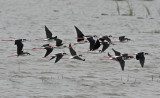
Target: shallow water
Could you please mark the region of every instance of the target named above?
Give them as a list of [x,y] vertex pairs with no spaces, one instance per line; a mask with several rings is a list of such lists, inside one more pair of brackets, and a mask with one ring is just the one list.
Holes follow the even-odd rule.
[[[149,98],[153,97],[158,98],[160,95],[160,87],[159,89],[160,81],[159,52],[160,42],[159,44],[160,33],[153,33],[156,31],[160,30],[160,15],[157,10],[160,9],[159,5],[160,1],[158,0],[151,1],[137,0],[129,0],[133,7],[134,15],[132,16],[124,16],[124,14],[128,14],[127,2],[123,1],[118,2],[120,7],[121,15],[118,15],[115,1],[109,0],[0,0],[0,30],[1,34],[0,39],[12,39],[25,38],[30,40],[25,42],[24,43],[24,50],[29,52],[33,55],[26,56],[7,58],[7,56],[14,55],[16,54],[16,47],[13,42],[8,42],[0,41],[0,89],[0,96],[3,98],[26,98],[96,98]],[[44,25],[45,25],[57,36],[65,41],[66,45],[76,42],[76,32],[74,28],[74,25],[87,35],[111,35],[115,37],[124,35],[133,40],[126,43],[116,43],[116,45],[111,45],[103,54],[97,54],[81,53],[86,60],[85,62],[74,60],[62,60],[55,64],[53,59],[51,62],[48,58],[41,58],[45,55],[45,50],[32,50],[32,48],[39,47],[46,43],[55,44],[54,42],[37,41],[36,38],[45,38]],[[141,67],[138,61],[134,59],[126,61],[125,72],[121,71],[119,63],[114,61],[101,61],[100,59],[107,55],[107,53],[113,54],[112,49],[113,48],[123,53],[131,53],[144,51],[149,53],[150,55],[146,56],[146,61],[143,69]],[[88,42],[87,44],[77,45],[73,48],[77,51],[87,51],[89,46]],[[59,52],[65,52],[69,53],[68,49],[60,49],[62,50],[54,49],[52,55]],[[149,17],[144,6],[145,5],[149,8],[151,15],[150,13]],[[113,41],[118,39],[116,38],[112,38]]]

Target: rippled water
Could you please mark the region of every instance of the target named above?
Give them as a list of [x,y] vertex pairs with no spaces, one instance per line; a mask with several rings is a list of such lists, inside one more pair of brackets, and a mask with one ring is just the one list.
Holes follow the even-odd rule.
[[[153,33],[156,31],[160,30],[160,15],[158,12],[160,1],[158,0],[149,1],[139,0],[129,0],[134,12],[134,16],[124,16],[124,14],[128,14],[128,4],[124,1],[119,1],[120,11],[121,15],[118,15],[115,1],[111,0],[0,0],[0,32],[1,34],[0,39],[12,39],[25,38],[30,40],[24,43],[24,51],[29,51],[32,55],[30,56],[26,56],[7,58],[7,56],[14,55],[16,54],[16,47],[13,42],[8,42],[0,41],[0,90],[0,94],[1,98],[68,98],[133,98],[152,98],[150,97],[158,98],[160,95],[160,87],[159,89],[160,81],[160,69],[159,65],[160,61],[159,53],[160,45],[159,41],[160,33]],[[99,54],[94,54],[82,53],[86,60],[85,62],[74,60],[62,60],[55,64],[54,65],[54,60],[50,61],[41,57],[45,55],[45,50],[32,50],[32,48],[41,46],[46,43],[55,44],[54,42],[48,42],[33,40],[37,38],[45,38],[44,25],[47,25],[49,29],[53,32],[53,34],[64,40],[66,44],[76,42],[76,32],[73,25],[76,25],[85,35],[111,35],[116,37],[124,35],[133,40],[127,43],[116,43],[116,45],[112,45],[107,49],[105,53]],[[123,53],[141,52],[142,51],[147,52],[151,55],[146,56],[146,61],[143,69],[141,68],[139,62],[134,59],[126,61],[125,72],[121,71],[119,63],[114,61],[102,61],[98,59],[105,57],[109,51],[113,55],[111,48],[113,48]],[[87,51],[90,44],[84,44],[82,45],[78,45],[74,47],[76,51]],[[54,49],[53,54],[60,52],[65,52],[69,53],[68,49],[60,49],[62,50]],[[147,12],[143,5],[146,5],[149,9],[151,14],[148,16]],[[112,38],[113,41],[118,39],[116,38]]]

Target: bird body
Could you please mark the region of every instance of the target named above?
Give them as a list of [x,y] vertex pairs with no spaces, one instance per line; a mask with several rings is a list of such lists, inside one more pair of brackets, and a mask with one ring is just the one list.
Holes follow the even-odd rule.
[[17,56],[24,55],[29,55],[31,54],[27,52],[23,52],[23,46],[24,46],[22,42],[24,40],[20,39],[17,39],[19,40],[15,40],[15,45],[17,45]]
[[55,63],[56,63],[65,55],[67,54],[65,53],[58,53],[54,55],[53,55],[50,60],[54,59],[55,58],[56,58]]
[[124,36],[120,36],[119,39],[120,42],[130,41],[132,39],[127,38]]
[[144,67],[145,59],[144,55],[148,55],[148,53],[140,52],[136,54],[136,59],[139,60],[140,63],[142,68]]
[[77,55],[76,51],[72,48],[71,44],[69,44],[69,50],[72,56],[71,55],[70,59],[75,59],[85,61],[85,59],[79,58],[81,57]]

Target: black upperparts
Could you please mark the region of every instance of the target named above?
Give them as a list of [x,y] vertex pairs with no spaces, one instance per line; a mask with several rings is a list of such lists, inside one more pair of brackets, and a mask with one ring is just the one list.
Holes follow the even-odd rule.
[[47,50],[46,53],[44,57],[48,56],[53,50],[54,49],[50,46],[43,48]]
[[23,50],[23,46],[22,39],[17,39],[19,40],[15,40],[15,45],[17,45],[17,54],[18,56],[22,54],[23,53],[22,48]]
[[60,39],[55,39],[56,43],[56,46],[62,46],[63,44],[62,45],[62,40]]
[[48,26],[45,26],[46,36],[49,40],[50,39],[52,38],[52,32],[46,27]]
[[112,49],[114,52],[116,56],[121,56],[121,53],[117,51],[112,48]]
[[72,48],[71,44],[69,44],[69,49],[72,56],[73,56],[77,55],[76,51]]
[[120,64],[122,71],[124,71],[125,63],[125,61],[121,58],[123,57],[117,57],[116,59]]
[[84,40],[84,34],[75,26],[74,26],[76,30],[77,34],[77,42],[79,42],[83,40]]
[[136,55],[136,59],[139,60],[140,63],[143,68],[145,61],[144,52],[141,52]]
[[124,36],[120,36],[119,39],[120,42],[127,41],[131,40],[132,39],[127,38]]

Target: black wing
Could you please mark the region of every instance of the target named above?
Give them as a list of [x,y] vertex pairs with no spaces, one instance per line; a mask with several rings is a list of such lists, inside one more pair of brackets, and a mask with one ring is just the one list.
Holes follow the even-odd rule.
[[125,63],[125,61],[121,58],[123,57],[117,57],[116,59],[120,64],[122,71],[124,71]]
[[15,40],[15,45],[17,45],[17,55],[19,55],[24,52],[22,50],[24,45],[23,44],[21,39],[19,40]]
[[92,50],[95,44],[95,39],[94,41],[93,37],[87,38],[88,42],[89,40],[90,46],[90,52]]
[[55,39],[56,41],[56,46],[61,46],[62,44],[62,40],[60,39]]
[[49,47],[44,48],[47,50],[45,56],[44,57],[48,56],[53,50],[53,48]]
[[46,36],[48,38],[52,38],[52,34],[50,30],[45,26]]
[[102,39],[103,37],[106,41],[111,42],[111,40],[107,35],[102,37]]
[[139,53],[136,55],[136,59],[139,60],[140,63],[143,69],[143,67],[145,62],[145,58],[143,52],[142,52],[140,53]]
[[102,42],[103,46],[102,51],[103,53],[109,46],[108,42]]
[[121,53],[117,51],[112,48],[112,49],[114,52],[116,56],[121,56]]
[[73,56],[77,55],[76,51],[72,48],[71,44],[69,44],[69,49],[72,56]]
[[109,54],[109,53],[108,51],[108,56],[111,57],[113,56]]
[[74,56],[74,59],[85,61],[85,59],[83,59],[78,56]]
[[84,40],[84,34],[75,26],[74,26],[76,30],[77,34],[77,42]]
[[62,53],[60,53],[56,54],[57,59],[56,57],[55,63],[56,63],[63,57]]
[[100,47],[100,43],[98,39],[94,45],[93,50],[95,50],[99,48]]
[[45,44],[42,46],[40,47],[44,47],[51,46],[49,44]]

